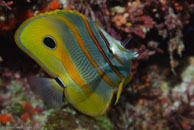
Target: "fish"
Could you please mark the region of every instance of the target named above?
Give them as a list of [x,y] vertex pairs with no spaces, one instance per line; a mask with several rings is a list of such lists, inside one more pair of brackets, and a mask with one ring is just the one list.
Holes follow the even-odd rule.
[[56,10],[49,12],[43,13],[28,19],[21,24],[16,31],[14,38],[17,46],[35,61],[36,61],[45,72],[48,73],[49,77],[41,77],[31,76],[29,79],[29,83],[32,89],[38,93],[46,101],[51,104],[58,105],[63,104],[65,98],[75,109],[84,114],[90,116],[98,116],[102,115],[106,112],[110,105],[113,97],[114,90],[117,86],[118,88],[115,104],[117,103],[121,94],[123,86],[129,82],[131,78],[130,70],[131,70],[132,59],[138,56],[137,52],[126,49],[121,41],[115,39],[107,33],[107,32],[94,22],[82,14],[72,10]]

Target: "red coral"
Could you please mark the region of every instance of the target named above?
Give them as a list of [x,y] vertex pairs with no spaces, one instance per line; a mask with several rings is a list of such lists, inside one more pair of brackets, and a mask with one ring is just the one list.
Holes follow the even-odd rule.
[[60,3],[57,1],[59,0],[55,0],[49,4],[49,10],[53,10],[61,8],[60,7]]
[[[36,12],[36,13],[40,10],[45,9],[49,10],[48,9],[49,4],[48,1],[43,1],[31,2],[30,0],[17,2],[18,1],[12,1],[6,2],[2,0],[0,0],[0,5],[1,5],[7,8],[1,8],[0,11],[1,15],[0,24],[0,31],[8,31],[14,29],[18,24],[22,22],[28,18],[32,16],[34,16],[34,12]],[[10,7],[11,5],[12,7],[12,8]],[[47,10],[43,11],[45,12]],[[6,9],[8,8],[9,10]]]
[[135,2],[131,3],[133,4],[129,4],[129,5],[124,13],[118,13],[113,17],[112,22],[115,23],[115,27],[119,29],[119,30],[123,30],[124,32],[129,33],[130,36],[132,32],[133,33],[144,39],[146,35],[147,31],[154,27],[155,23],[151,17],[149,16],[145,16],[142,10],[142,7],[138,4]]
[[34,12],[30,9],[29,9],[25,12],[24,13],[22,16],[8,20],[7,22],[1,22],[0,20],[0,30],[7,31],[12,29],[15,28],[16,25],[20,22],[28,18],[33,16],[34,14]]
[[28,102],[24,102],[22,105],[26,113],[33,114],[35,113],[35,110],[33,106]]
[[5,124],[10,121],[11,117],[11,115],[9,114],[0,114],[0,122],[3,124]]
[[27,121],[29,118],[29,114],[27,113],[25,113],[21,115],[21,119],[24,121]]

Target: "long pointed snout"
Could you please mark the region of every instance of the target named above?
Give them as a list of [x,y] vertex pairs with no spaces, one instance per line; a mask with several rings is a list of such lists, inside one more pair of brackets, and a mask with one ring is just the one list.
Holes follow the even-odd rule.
[[137,52],[133,51],[132,50],[132,54],[134,58],[138,57],[139,55]]
[[137,52],[129,50],[127,50],[128,59],[129,57],[130,59],[138,57],[139,55]]

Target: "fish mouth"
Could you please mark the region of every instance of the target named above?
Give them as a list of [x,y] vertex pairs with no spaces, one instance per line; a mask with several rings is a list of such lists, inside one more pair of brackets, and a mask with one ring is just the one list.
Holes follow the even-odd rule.
[[132,52],[133,57],[135,58],[139,56],[140,55],[136,52]]
[[137,52],[129,50],[127,50],[128,54],[131,58],[135,58],[139,56],[139,54]]

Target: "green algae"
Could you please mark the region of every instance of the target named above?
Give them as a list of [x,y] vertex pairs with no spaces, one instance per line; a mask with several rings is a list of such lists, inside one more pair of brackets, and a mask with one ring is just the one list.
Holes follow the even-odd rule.
[[89,117],[87,116],[76,112],[76,113],[65,109],[64,110],[56,111],[52,113],[49,115],[45,124],[44,130],[62,130],[60,129],[70,130],[74,129],[79,130],[111,130],[113,129],[113,125],[110,121],[105,115],[100,117]]

